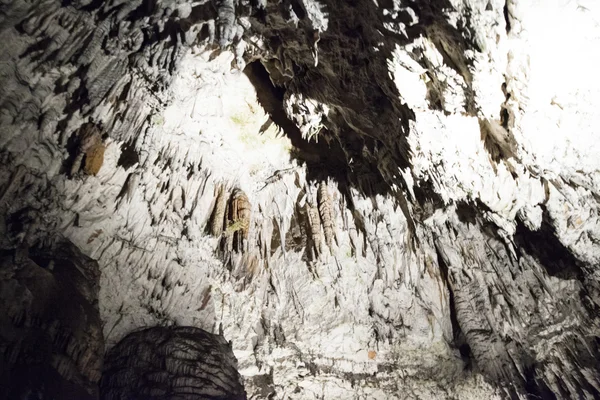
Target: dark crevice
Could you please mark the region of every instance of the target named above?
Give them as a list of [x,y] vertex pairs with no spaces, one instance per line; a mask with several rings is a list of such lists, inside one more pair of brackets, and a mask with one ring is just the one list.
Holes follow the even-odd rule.
[[270,252],[270,256],[272,257],[276,251],[281,245],[281,235],[280,228],[278,222],[275,217],[272,220],[273,227],[272,236],[271,234]]
[[506,33],[509,34],[511,30],[510,15],[508,8],[508,2],[511,0],[506,0],[503,9],[503,14],[505,22]]
[[442,279],[445,283],[449,293],[449,299],[450,317],[453,334],[452,346],[458,349],[466,369],[472,368],[472,360],[473,356],[469,345],[466,340],[465,336],[462,331],[459,324],[456,311],[454,295],[451,283],[449,279],[449,272],[448,267],[444,260],[440,250],[436,244],[436,251],[437,261]]
[[138,7],[127,16],[128,20],[135,21],[143,19],[145,17],[150,16],[154,13],[157,8],[157,0],[143,0],[139,7]]
[[573,279],[582,281],[584,277],[583,271],[578,260],[560,241],[557,237],[549,216],[547,210],[544,210],[544,214],[542,224],[538,230],[534,231],[529,230],[522,222],[518,222],[514,239],[515,243],[521,254],[525,253],[532,256],[539,261],[549,275],[562,279]]
[[63,162],[60,169],[61,173],[67,174],[71,169],[76,159],[79,147],[79,138],[77,134],[79,132],[74,131],[67,140],[66,148],[68,156]]
[[527,394],[527,398],[531,400],[537,400],[541,399],[548,400],[556,400],[557,398],[555,394],[540,380],[536,379],[536,369],[534,365],[530,366],[524,366],[524,388]]
[[[92,0],[90,3],[82,7],[78,7],[80,10],[88,12],[93,12],[91,11],[97,10],[105,3],[104,0]],[[69,1],[66,3],[72,3],[75,1]]]
[[217,14],[214,4],[211,2],[207,2],[207,3],[195,5],[192,9],[191,13],[185,21],[192,23],[196,21],[207,21],[216,18]]
[[124,143],[121,147],[121,154],[118,160],[117,165],[122,167],[127,170],[139,162],[139,155],[135,149],[135,145],[132,141]]
[[127,194],[130,189],[130,187],[132,184],[132,176],[133,175],[129,174],[126,179],[119,193],[116,198],[117,200],[122,198]]
[[362,150],[364,140],[358,135],[349,133],[343,142],[336,136],[328,134],[325,128],[320,134],[327,137],[321,138],[319,142],[304,140],[301,132],[294,122],[289,119],[283,107],[285,88],[273,85],[268,72],[260,62],[252,62],[247,65],[244,72],[256,89],[258,101],[269,115],[270,120],[282,130],[290,140],[293,146],[292,157],[307,165],[307,176],[309,181],[317,182],[332,178],[339,182],[344,182],[353,185],[366,195],[380,194],[389,189],[379,174],[375,165],[358,164],[353,170],[348,167],[348,154],[353,154]]
[[431,216],[438,209],[444,207],[444,202],[441,196],[436,192],[431,182],[423,182],[418,187],[414,187],[413,190],[415,196],[413,204],[413,214],[416,221],[422,222]]
[[[508,129],[509,117],[509,112],[507,108],[505,107],[504,106],[501,110],[500,115],[501,126],[505,129],[509,130]],[[508,101],[508,96],[507,99]]]
[[295,0],[291,0],[290,2],[293,10],[297,17],[301,20],[305,18],[306,16],[306,11],[301,1]]
[[478,213],[477,209],[472,205],[462,201],[456,204],[456,213],[459,220],[463,223],[474,225],[477,223],[477,219]]

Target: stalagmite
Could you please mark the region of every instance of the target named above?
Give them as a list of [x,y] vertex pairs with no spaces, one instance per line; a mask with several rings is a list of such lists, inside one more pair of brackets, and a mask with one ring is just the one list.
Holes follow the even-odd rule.
[[173,399],[217,399],[246,400],[246,396],[240,375],[237,370],[237,361],[232,352],[231,346],[223,337],[192,327],[154,327],[142,331],[131,333],[110,350],[106,356],[100,391],[100,400]]

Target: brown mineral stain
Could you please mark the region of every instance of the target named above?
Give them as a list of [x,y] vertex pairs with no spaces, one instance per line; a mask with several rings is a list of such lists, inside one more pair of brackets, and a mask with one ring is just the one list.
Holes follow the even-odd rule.
[[102,165],[104,160],[105,146],[102,142],[98,142],[86,151],[85,163],[84,168],[84,172],[89,175],[96,175],[99,171]]
[[88,240],[87,239],[87,244],[89,244],[91,243],[103,233],[103,231],[102,229],[98,229],[91,235],[90,236]]
[[376,357],[376,351],[372,350],[368,351],[368,357],[370,360],[374,360]]

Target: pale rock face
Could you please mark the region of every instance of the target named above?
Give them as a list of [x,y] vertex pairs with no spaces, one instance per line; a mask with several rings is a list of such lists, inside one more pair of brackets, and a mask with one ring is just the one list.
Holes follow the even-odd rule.
[[[1,57],[0,171],[3,249],[48,242],[56,234],[63,235],[101,266],[99,305],[108,350],[133,330],[159,325],[194,326],[230,339],[249,398],[294,399],[327,398],[498,398],[525,395],[592,398],[600,394],[597,365],[600,240],[598,217],[600,177],[600,80],[593,78],[600,55],[600,7],[593,1],[444,0],[434,1],[335,1],[247,2],[230,0],[214,2],[157,1],[151,9],[140,2],[15,2],[0,6],[4,50]],[[72,137],[89,118],[104,127],[104,160],[96,176],[69,176],[77,150]],[[243,251],[230,251],[222,245],[238,226],[222,220],[234,189],[244,193],[251,212]],[[13,220],[25,210],[28,216],[16,229]]]

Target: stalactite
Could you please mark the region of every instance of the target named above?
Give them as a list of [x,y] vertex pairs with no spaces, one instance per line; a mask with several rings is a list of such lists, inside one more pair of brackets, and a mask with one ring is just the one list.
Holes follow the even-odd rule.
[[224,185],[220,185],[217,189],[217,195],[215,200],[215,204],[211,218],[210,232],[213,236],[218,237],[222,234],[224,229],[225,223],[225,214],[227,206],[227,194]]
[[248,238],[251,220],[251,205],[245,193],[240,189],[234,189],[227,204],[225,215],[226,217],[226,222],[223,239],[223,248],[228,251],[243,252],[247,250],[248,242]]
[[333,206],[331,196],[330,196],[325,182],[321,182],[318,188],[318,192],[317,196],[319,213],[324,233],[325,241],[329,248],[333,251],[333,246],[335,231],[333,211]]
[[319,215],[319,208],[308,201],[305,206],[307,218],[307,228],[306,230],[309,237],[309,241],[311,244],[308,249],[309,253],[309,259],[315,260],[319,258],[323,252],[323,241],[321,229],[321,223]]
[[[84,271],[94,258],[101,270],[100,312],[108,347],[133,330],[156,325],[186,325],[224,333],[238,356],[249,394],[257,398],[490,398],[499,397],[598,398],[598,324],[600,244],[597,127],[600,91],[590,59],[599,58],[600,40],[593,1],[534,3],[523,0],[349,1],[338,0],[242,1],[235,0],[31,1],[0,1],[0,36],[4,45],[0,65],[0,247],[6,285],[0,285],[0,297],[26,299],[9,310],[11,327],[27,322],[27,306],[70,311],[73,318],[54,320],[55,330],[31,321],[60,355],[50,367],[57,383],[81,373],[80,355],[97,369],[96,350],[86,339],[97,336],[97,317],[89,317],[89,332],[73,334],[68,321],[78,322],[91,306],[65,287],[79,272],[58,280],[52,246],[66,238],[75,244],[70,255]],[[13,362],[20,336],[0,334]],[[70,382],[92,395],[96,374]],[[42,287],[60,294],[44,303],[37,296]],[[187,378],[176,375],[172,382],[185,386]],[[128,377],[120,374],[114,381],[125,386]]]

